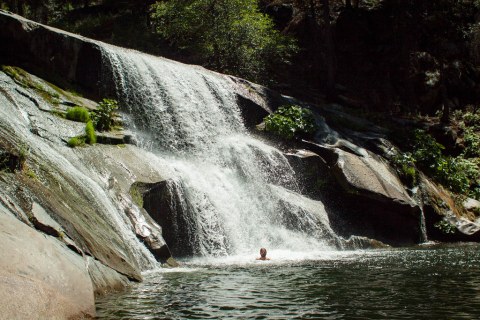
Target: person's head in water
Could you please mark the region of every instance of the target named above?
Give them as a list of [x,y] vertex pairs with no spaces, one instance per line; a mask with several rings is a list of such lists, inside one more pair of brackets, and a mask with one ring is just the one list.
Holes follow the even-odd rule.
[[261,258],[266,258],[267,250],[265,248],[261,248],[260,250],[260,254]]
[[267,253],[267,250],[265,248],[261,248],[260,251],[260,258],[257,258],[257,260],[270,260],[270,259],[266,257]]

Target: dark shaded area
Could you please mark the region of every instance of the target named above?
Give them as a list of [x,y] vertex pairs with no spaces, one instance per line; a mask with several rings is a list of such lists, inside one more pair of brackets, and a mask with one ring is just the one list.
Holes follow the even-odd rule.
[[53,32],[45,27],[30,23],[0,12],[0,42],[9,44],[0,47],[0,61],[4,64],[10,64],[19,66],[43,78],[67,88],[73,85],[88,96],[97,99],[102,96],[101,91],[105,85],[101,78],[102,62],[101,51],[97,44],[72,36],[67,38],[63,33]]
[[6,151],[7,150],[0,149],[0,171],[6,170],[12,172],[19,170],[21,170],[23,166],[20,156],[14,154]]
[[171,181],[166,180],[156,183],[142,183],[139,189],[142,195],[144,208],[155,222],[156,222],[162,227],[162,235],[170,250],[172,255],[176,257],[190,256],[197,252],[196,230],[193,223],[191,223],[192,215],[192,210],[184,210],[181,204],[182,200],[179,193],[175,192],[175,188]]
[[[275,89],[311,102],[320,102],[327,96],[331,99],[361,109],[392,113],[419,113],[432,115],[443,110],[443,120],[447,121],[452,109],[463,109],[466,105],[480,102],[480,73],[478,64],[480,60],[480,32],[476,25],[479,21],[479,4],[473,0],[452,1],[408,0],[356,1],[300,0],[261,0],[259,4],[260,9],[272,18],[278,30],[295,37],[300,49],[289,65],[279,65],[264,78],[275,82]],[[206,64],[195,55],[176,48],[156,34],[150,17],[152,0],[147,1],[129,0],[116,1],[108,0],[94,0],[75,2],[51,1],[47,3],[31,0],[27,1],[3,0],[0,4],[39,22],[46,23],[96,39],[189,63]],[[95,59],[96,53],[87,46],[80,54],[88,59]],[[90,70],[86,71],[83,79],[94,86],[96,80]],[[96,64],[90,63],[93,71]]]

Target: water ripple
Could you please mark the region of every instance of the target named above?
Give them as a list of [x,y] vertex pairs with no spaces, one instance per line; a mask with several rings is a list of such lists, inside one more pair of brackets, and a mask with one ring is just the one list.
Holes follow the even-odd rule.
[[[480,251],[478,246],[462,246],[431,249],[387,250],[366,252],[362,255],[354,254],[354,258],[347,255],[325,260],[290,261],[283,263],[277,261],[268,264],[248,263],[226,265],[221,261],[212,260],[210,264],[204,262],[200,265],[185,263],[186,267],[171,271],[158,270],[145,275],[145,282],[136,285],[126,292],[106,297],[97,301],[98,319],[341,319],[478,319],[480,315]],[[182,269],[195,271],[185,273]]]

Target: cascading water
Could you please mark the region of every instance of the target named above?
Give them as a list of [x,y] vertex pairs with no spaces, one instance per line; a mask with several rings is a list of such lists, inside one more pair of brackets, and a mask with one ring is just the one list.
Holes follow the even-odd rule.
[[103,50],[106,81],[115,83],[117,98],[129,114],[132,129],[136,132],[140,146],[155,153],[168,164],[175,178],[167,185],[171,193],[176,195],[173,205],[176,211],[186,215],[183,219],[194,235],[188,240],[194,254],[204,256],[235,255],[256,252],[260,246],[281,250],[302,250],[306,251],[328,249],[338,243],[338,239],[330,228],[327,215],[321,203],[301,196],[293,172],[286,159],[280,151],[250,136],[244,126],[232,87],[231,79],[195,66],[190,66],[132,51],[104,45]]

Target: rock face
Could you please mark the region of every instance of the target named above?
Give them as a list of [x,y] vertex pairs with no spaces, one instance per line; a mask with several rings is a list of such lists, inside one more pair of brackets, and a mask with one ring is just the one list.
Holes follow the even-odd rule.
[[60,319],[88,317],[93,317],[95,313],[93,290],[92,284],[83,258],[69,249],[59,241],[54,238],[42,235],[10,215],[4,207],[0,205],[0,240],[2,251],[0,259],[0,305],[2,309],[2,319]]
[[289,159],[298,175],[304,177],[309,195],[321,199],[324,203],[335,231],[346,237],[354,235],[376,239],[391,245],[411,245],[421,241],[420,219],[420,209],[404,190],[403,186],[395,175],[389,170],[388,166],[374,155],[363,149],[365,157],[335,148],[327,148],[311,143],[304,143],[303,147],[308,147],[311,151],[301,150],[289,155]]
[[99,96],[99,92],[101,81],[101,52],[99,47],[94,41],[53,28],[38,24],[19,16],[0,11],[0,42],[10,44],[0,49],[0,60],[7,64],[12,64],[36,70],[43,76],[50,80],[59,79],[79,85],[91,94]]
[[[73,149],[66,146],[66,139],[83,133],[84,125],[56,116],[55,112],[62,112],[63,101],[86,105],[96,105],[91,101],[76,97],[32,75],[19,79],[17,74],[0,72],[0,153],[2,166],[0,170],[0,258],[2,306],[7,319],[23,318],[59,319],[89,317],[95,314],[93,296],[123,289],[132,280],[142,280],[141,271],[158,266],[156,249],[161,249],[165,243],[160,230],[145,212],[136,207],[128,192],[131,184],[138,179],[145,181],[160,181],[166,179],[161,165],[152,162],[155,155],[131,145],[98,145],[94,147]],[[150,228],[149,239],[154,239],[151,252],[143,244],[145,237],[138,237],[138,228]],[[132,209],[141,213],[133,221],[128,214]],[[162,260],[168,260],[170,256],[168,251],[162,253]]]

